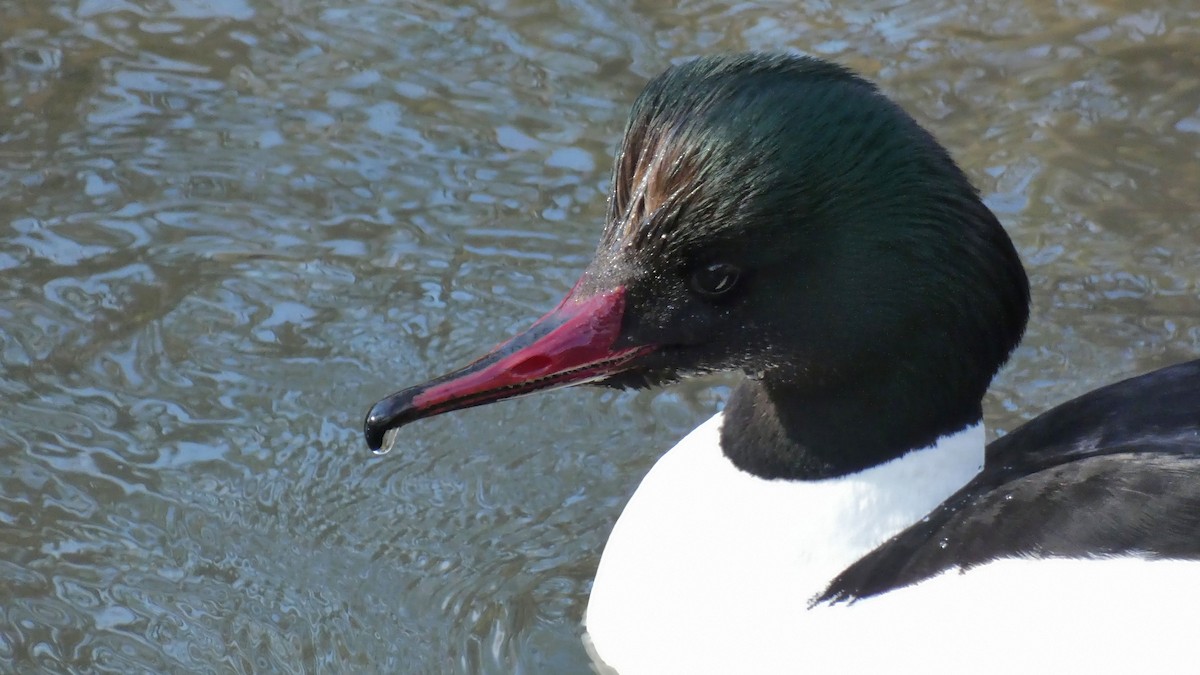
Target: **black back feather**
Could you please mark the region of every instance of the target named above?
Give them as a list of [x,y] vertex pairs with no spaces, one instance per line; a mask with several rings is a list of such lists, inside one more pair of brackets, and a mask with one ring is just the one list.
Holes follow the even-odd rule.
[[1049,411],[989,445],[984,472],[924,519],[877,548],[838,575],[815,602],[854,601],[913,584],[951,569],[966,570],[1004,557],[1067,558],[1137,555],[1145,557],[1200,560],[1200,359],[1100,388]]

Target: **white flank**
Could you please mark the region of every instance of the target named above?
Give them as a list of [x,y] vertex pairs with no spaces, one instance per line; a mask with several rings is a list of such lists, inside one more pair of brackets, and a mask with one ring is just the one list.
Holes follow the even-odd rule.
[[[843,478],[818,481],[766,481],[736,469],[719,450],[720,414],[688,435],[654,465],[629,502],[609,538],[597,572],[586,617],[589,645],[605,664],[626,675],[688,673],[911,672],[915,673],[1010,672],[1014,666],[1034,667],[1036,672],[1078,673],[1081,663],[1098,673],[1122,665],[1177,663],[1179,658],[1200,656],[1200,642],[1191,637],[1200,621],[1200,568],[1193,563],[1136,561],[1001,561],[966,574],[948,573],[921,584],[850,605],[808,607],[809,601],[849,564],[928,513],[982,469],[986,436],[980,424],[885,464]],[[1173,632],[1149,622],[1161,610],[1179,613]],[[1119,585],[1132,576],[1139,586]]]

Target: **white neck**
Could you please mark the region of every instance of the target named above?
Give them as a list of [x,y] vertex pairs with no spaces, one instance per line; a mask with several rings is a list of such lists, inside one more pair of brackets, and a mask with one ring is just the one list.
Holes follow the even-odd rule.
[[[621,649],[650,649],[663,630],[688,631],[697,640],[728,640],[731,627],[760,624],[775,615],[799,612],[837,573],[890,537],[919,520],[983,469],[985,438],[982,422],[941,439],[931,447],[913,450],[898,459],[844,477],[814,481],[765,480],[739,470],[722,453],[719,443],[721,415],[716,416],[687,436],[655,464],[627,505],[608,540],[594,583],[586,620],[589,633],[604,660],[618,666]],[[645,637],[628,642],[629,635]]]

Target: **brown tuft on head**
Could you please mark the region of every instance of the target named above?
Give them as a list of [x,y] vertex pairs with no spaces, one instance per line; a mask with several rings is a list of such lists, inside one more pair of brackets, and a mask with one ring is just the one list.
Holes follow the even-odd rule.
[[642,246],[651,232],[651,222],[664,216],[668,210],[676,211],[698,187],[701,164],[680,137],[670,129],[652,128],[644,125],[629,131],[625,138],[617,158],[612,197],[609,204],[607,245]]

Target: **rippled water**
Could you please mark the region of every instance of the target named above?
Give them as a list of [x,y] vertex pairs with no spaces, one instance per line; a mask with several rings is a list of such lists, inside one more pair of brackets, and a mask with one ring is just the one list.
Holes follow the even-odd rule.
[[1008,227],[1030,269],[1036,304],[1030,335],[988,400],[988,419],[1000,430],[1100,383],[1200,355],[1200,13],[1191,2],[868,2],[853,10],[821,0],[766,6],[725,2],[502,1],[451,7],[429,2],[305,3],[282,0],[8,0],[0,9],[0,598],[0,672],[580,672],[588,669],[579,623],[601,546],[623,502],[659,452],[719,405],[727,378],[636,395],[570,390],[432,420],[405,431],[399,450],[376,459],[359,438],[362,413],[379,396],[461,363],[553,306],[582,270],[600,230],[609,159],[629,103],[645,80],[675,59],[714,50],[790,48],[835,58],[876,80],[949,144]]

